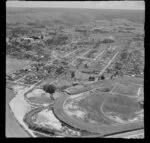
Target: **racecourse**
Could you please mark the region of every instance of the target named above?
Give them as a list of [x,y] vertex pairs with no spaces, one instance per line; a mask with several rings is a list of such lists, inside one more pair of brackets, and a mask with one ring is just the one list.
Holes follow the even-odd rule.
[[[91,132],[100,133],[103,135],[112,134],[121,132],[134,130],[136,129],[140,129],[144,128],[144,124],[143,121],[139,121],[127,123],[121,124],[117,123],[119,124],[114,124],[107,126],[100,126],[94,125],[87,123],[81,122],[75,119],[69,117],[63,109],[63,104],[69,97],[69,95],[65,95],[57,99],[57,101],[55,103],[54,108],[54,112],[57,117],[64,122],[69,125],[74,126],[72,127],[77,128],[82,130],[86,130]],[[132,79],[134,82],[134,83],[138,82],[141,83],[142,81],[135,80],[135,81]],[[118,81],[120,80],[115,80]]]

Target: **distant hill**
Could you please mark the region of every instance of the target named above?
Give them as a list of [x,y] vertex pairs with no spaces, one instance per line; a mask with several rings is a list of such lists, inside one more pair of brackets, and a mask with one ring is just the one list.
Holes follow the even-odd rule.
[[6,13],[6,17],[7,23],[17,23],[17,22],[21,23],[36,22],[36,20],[41,21],[45,21],[60,23],[73,25],[76,24],[82,24],[92,20],[104,20],[121,19],[125,19],[138,23],[144,23],[145,16],[143,10],[113,10],[99,9],[101,10],[95,9],[82,9],[56,8],[7,8]]

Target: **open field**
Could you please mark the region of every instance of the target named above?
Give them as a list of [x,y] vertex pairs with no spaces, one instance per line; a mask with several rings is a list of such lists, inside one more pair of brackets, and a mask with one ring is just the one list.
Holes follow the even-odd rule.
[[116,88],[112,91],[112,92],[120,94],[122,94],[130,96],[137,96],[137,93],[140,87],[140,85],[137,85],[133,83],[134,84],[127,83],[123,83],[121,84],[117,84]]
[[[90,123],[92,121],[98,123],[99,125],[104,124],[108,125],[112,123],[107,119],[110,117],[106,118],[105,117],[108,111],[108,113],[113,113],[117,115],[121,115],[123,118],[123,120],[127,120],[131,118],[136,117],[135,112],[142,110],[141,107],[140,103],[138,103],[132,98],[126,96],[122,96],[116,93],[110,94],[109,92],[103,93],[99,91],[103,89],[96,89],[94,90],[89,92],[90,94],[90,96],[85,97],[82,99],[77,98],[79,101],[78,100],[76,104],[76,99],[73,101],[67,104],[66,105],[66,112],[70,110],[71,110],[76,113],[77,112],[82,112],[85,114],[83,118],[82,116],[82,122],[88,122]],[[106,96],[109,99],[105,100]],[[70,112],[68,112],[68,113],[72,116]],[[104,113],[103,111],[104,109]],[[65,109],[65,106],[64,107]]]
[[88,114],[87,115],[85,119],[84,118],[84,122],[89,123],[92,121],[97,123],[99,126],[104,125],[109,125],[113,123],[115,123],[105,117],[102,112],[101,113],[100,107],[102,104],[108,93],[105,93],[95,92],[93,93],[89,96],[78,102],[78,106],[86,110]]
[[25,97],[29,102],[37,104],[46,104],[47,103],[48,104],[52,102],[53,102],[50,98],[50,94],[44,92],[40,92],[43,90],[35,90],[31,92],[26,95],[25,96]]
[[10,73],[15,71],[16,70],[20,69],[25,66],[26,66],[31,63],[31,61],[25,60],[20,60],[12,58],[7,56],[6,59],[6,73]]
[[136,112],[137,112],[141,110],[142,110],[140,104],[137,102],[132,98],[126,97],[127,96],[122,96],[118,94],[111,94],[104,102],[102,108],[103,111],[105,115],[109,117],[109,115],[115,115],[113,116],[118,117],[122,119],[120,120],[127,121],[136,117],[135,111]]

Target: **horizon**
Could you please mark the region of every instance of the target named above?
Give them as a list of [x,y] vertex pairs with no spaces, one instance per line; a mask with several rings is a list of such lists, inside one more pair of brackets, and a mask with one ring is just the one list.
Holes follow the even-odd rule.
[[30,1],[7,1],[6,3],[6,7],[9,8],[55,8],[78,9],[91,9],[100,10],[104,9],[117,10],[145,10],[145,5],[144,1],[99,1],[101,2],[93,1],[95,2],[90,1],[74,2],[76,1],[68,2],[66,1],[62,2],[58,2],[54,1],[50,2],[50,1],[48,2],[44,1],[46,2],[38,1],[40,2]]
[[67,8],[59,7],[7,7],[7,9],[74,9],[87,10],[111,10],[118,11],[116,10],[129,11],[144,11],[144,9],[101,9],[87,8],[71,8],[65,7]]

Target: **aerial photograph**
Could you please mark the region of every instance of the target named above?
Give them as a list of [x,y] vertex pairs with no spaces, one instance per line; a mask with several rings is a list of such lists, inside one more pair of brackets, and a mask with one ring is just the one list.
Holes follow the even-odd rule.
[[6,1],[6,89],[5,111],[5,137],[10,138],[111,138],[134,139],[144,139],[144,67],[145,63],[144,59],[145,55],[144,39],[145,35],[144,29],[145,17],[145,5],[144,1],[73,1],[44,1]]

